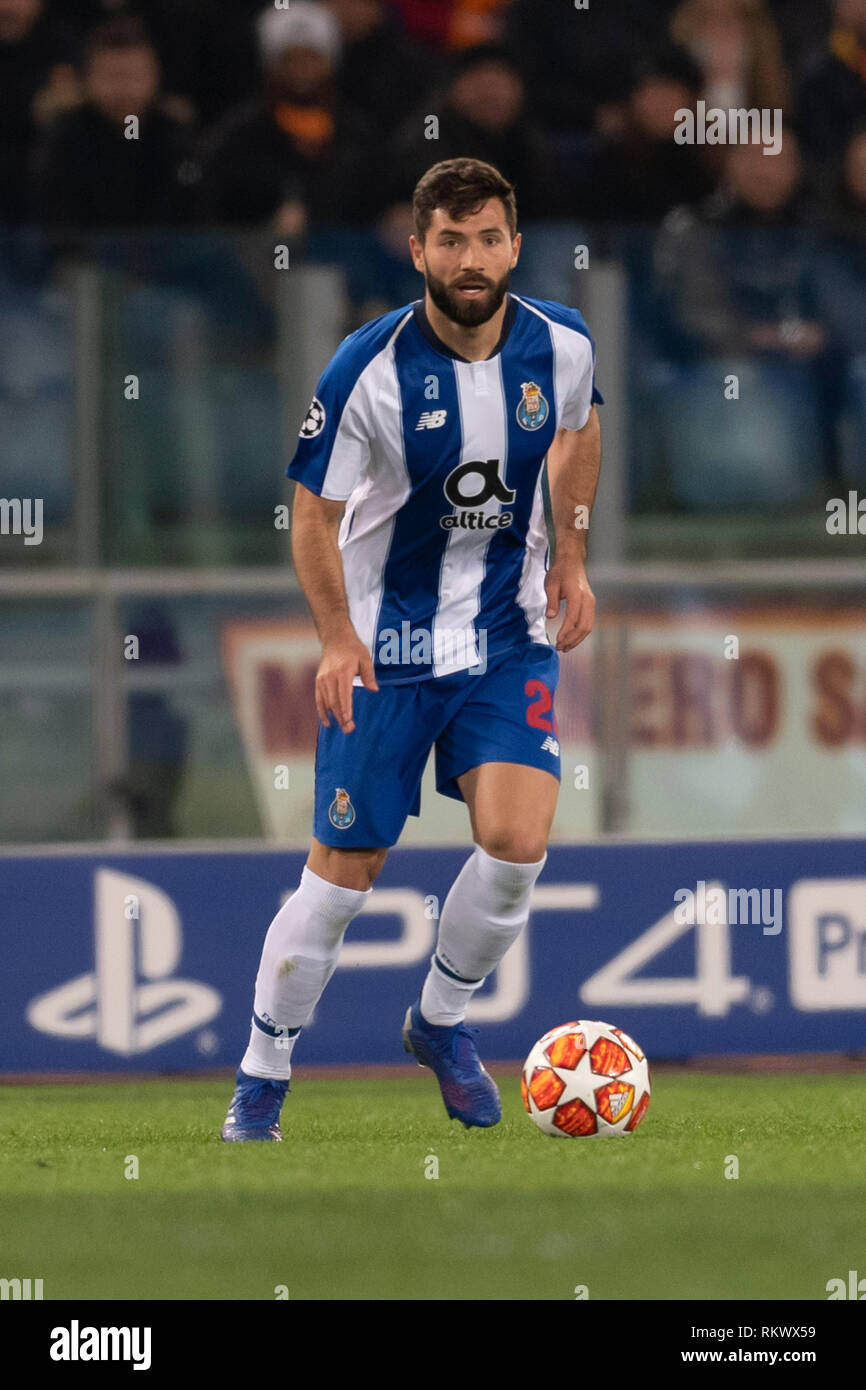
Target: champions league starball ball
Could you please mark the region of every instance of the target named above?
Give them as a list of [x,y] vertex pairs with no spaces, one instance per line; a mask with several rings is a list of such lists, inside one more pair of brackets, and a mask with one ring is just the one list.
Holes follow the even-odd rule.
[[532,1047],[522,1070],[521,1091],[524,1107],[535,1124],[546,1135],[558,1137],[602,1137],[632,1133],[642,1121],[649,1104],[651,1087],[649,1066],[643,1051],[626,1032],[603,1022],[582,1020],[564,1024],[549,1031]]

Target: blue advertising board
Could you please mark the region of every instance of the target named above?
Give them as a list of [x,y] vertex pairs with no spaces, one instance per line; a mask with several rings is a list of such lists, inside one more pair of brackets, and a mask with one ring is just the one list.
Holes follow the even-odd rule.
[[[543,1031],[576,1018],[601,1018],[631,1033],[653,1059],[719,1054],[848,1051],[866,1048],[866,840],[835,839],[553,846],[534,895],[530,926],[474,1000],[470,1021],[479,1025],[481,1054],[489,1059],[522,1059]],[[245,1047],[260,948],[268,922],[296,885],[306,855],[293,850],[224,848],[215,850],[29,853],[0,857],[0,926],[3,948],[0,1020],[0,1072],[155,1071],[236,1065]],[[366,907],[348,930],[341,963],[295,1053],[296,1063],[378,1064],[402,1061],[400,1026],[407,1004],[417,997],[434,943],[438,910],[469,848],[393,850]]]

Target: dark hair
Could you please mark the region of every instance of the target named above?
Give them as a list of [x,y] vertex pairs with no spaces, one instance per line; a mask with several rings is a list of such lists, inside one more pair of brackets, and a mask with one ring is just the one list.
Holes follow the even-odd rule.
[[441,207],[458,221],[478,211],[489,198],[499,198],[504,205],[506,220],[512,237],[516,234],[517,216],[514,187],[491,165],[475,158],[454,158],[434,164],[421,178],[415,188],[413,198],[413,212],[416,234],[422,242],[431,224],[434,209]]
[[495,63],[507,68],[511,71],[519,74],[519,69],[512,54],[505,47],[488,43],[473,46],[462,50],[454,58],[452,69],[452,75],[459,75],[477,66],[487,63]]
[[153,44],[147,30],[135,16],[122,16],[103,22],[95,27],[86,44],[85,57],[86,62],[90,62],[97,55],[104,52],[114,52],[137,49],[145,47],[153,50]]
[[675,82],[696,93],[702,91],[704,80],[702,69],[687,50],[675,44],[666,44],[655,51],[643,56],[636,62],[631,75],[630,91],[634,92],[647,81],[659,80]]

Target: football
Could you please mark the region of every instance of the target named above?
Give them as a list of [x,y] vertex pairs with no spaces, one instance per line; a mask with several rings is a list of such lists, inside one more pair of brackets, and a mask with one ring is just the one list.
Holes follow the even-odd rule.
[[559,1137],[603,1137],[632,1133],[644,1118],[650,1101],[650,1068],[644,1053],[627,1033],[604,1022],[582,1020],[563,1024],[545,1033],[532,1048],[522,1069],[521,1092],[525,1110],[544,1135]]

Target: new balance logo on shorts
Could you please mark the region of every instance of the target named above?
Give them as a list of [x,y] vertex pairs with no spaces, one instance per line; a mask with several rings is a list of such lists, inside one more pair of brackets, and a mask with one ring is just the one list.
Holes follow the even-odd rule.
[[541,750],[550,752],[553,756],[558,757],[560,753],[560,743],[554,738],[548,735],[544,740],[541,746]]
[[431,411],[422,413],[416,426],[416,430],[431,429],[436,429],[443,426],[447,417],[447,410],[443,409],[441,410]]

